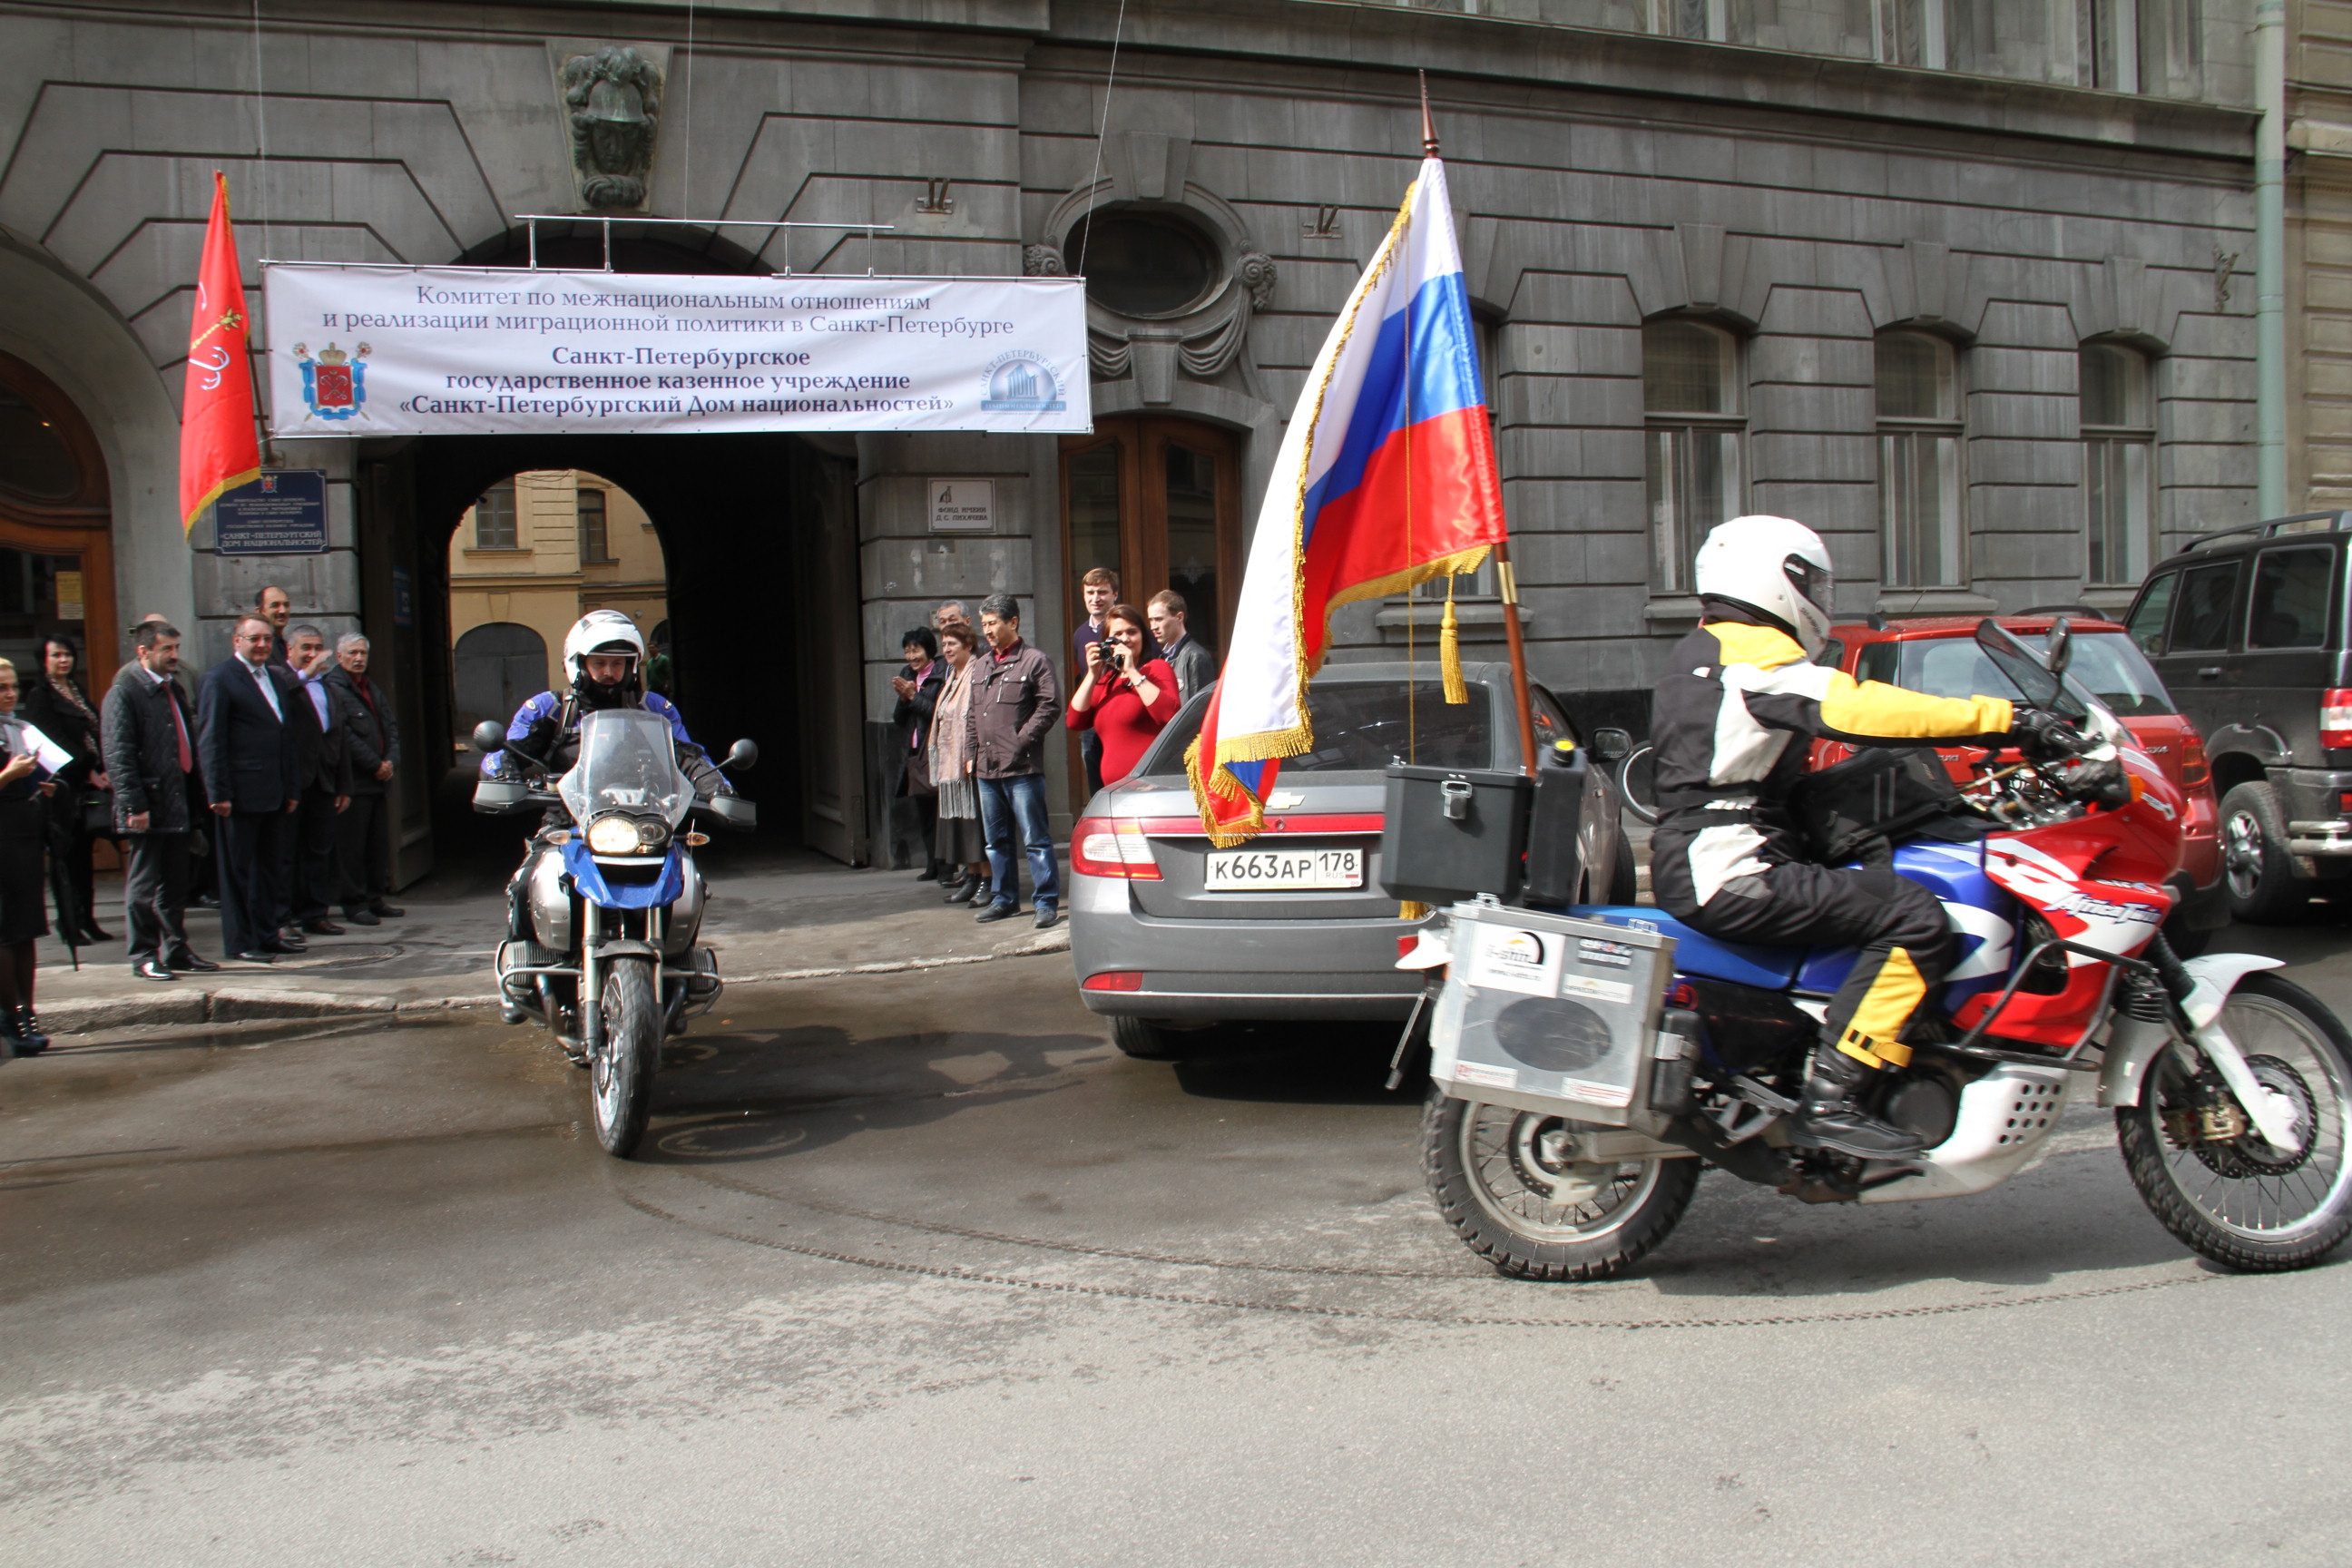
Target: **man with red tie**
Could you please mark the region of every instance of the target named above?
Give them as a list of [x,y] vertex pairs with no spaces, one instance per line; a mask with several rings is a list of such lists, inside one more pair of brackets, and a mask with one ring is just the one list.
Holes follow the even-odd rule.
[[148,980],[172,982],[178,972],[211,972],[220,965],[196,955],[188,944],[183,918],[188,893],[191,799],[198,795],[194,720],[178,680],[181,633],[162,620],[151,618],[135,628],[136,658],[119,672],[101,711],[102,752],[115,795],[116,826],[129,847],[125,882],[127,939],[134,974]]

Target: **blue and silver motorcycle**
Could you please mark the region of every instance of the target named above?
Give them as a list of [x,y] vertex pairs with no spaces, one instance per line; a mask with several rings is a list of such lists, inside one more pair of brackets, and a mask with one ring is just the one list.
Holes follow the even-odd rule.
[[[533,934],[501,943],[494,963],[499,997],[509,1022],[534,1019],[552,1030],[574,1065],[590,1069],[595,1135],[606,1152],[625,1159],[645,1134],[663,1041],[715,1004],[722,989],[713,950],[696,944],[706,889],[692,851],[709,841],[689,825],[698,818],[741,830],[756,826],[754,803],[727,794],[701,799],[677,763],[672,730],[659,716],[636,709],[589,711],[580,721],[577,763],[559,777],[518,753],[524,779],[484,778],[476,786],[475,810],[490,815],[548,814],[520,873]],[[486,755],[507,747],[503,727],[487,721],[473,732],[474,745]],[[740,772],[758,760],[754,743],[739,740],[719,766]]]

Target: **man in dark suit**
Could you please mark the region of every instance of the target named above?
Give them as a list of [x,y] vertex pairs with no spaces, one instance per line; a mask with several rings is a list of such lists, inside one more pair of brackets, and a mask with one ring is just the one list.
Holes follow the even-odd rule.
[[385,901],[390,887],[390,831],[386,795],[400,761],[399,733],[390,694],[368,677],[370,646],[366,637],[349,633],[337,640],[337,668],[324,678],[341,716],[352,779],[351,805],[338,823],[344,919],[367,927],[405,912]]
[[199,750],[217,831],[224,948],[240,961],[268,962],[278,953],[301,951],[299,944],[281,940],[286,903],[282,845],[299,804],[293,732],[286,709],[296,698],[282,689],[267,659],[274,638],[268,623],[257,616],[246,616],[233,626],[231,657],[205,673],[199,689]]
[[278,676],[281,688],[294,699],[285,706],[294,742],[300,802],[287,847],[291,923],[304,932],[320,935],[343,935],[344,928],[331,921],[330,905],[340,892],[337,865],[337,818],[350,805],[352,791],[348,750],[324,676],[337,666],[318,626],[298,624],[288,633],[287,668]]
[[146,980],[173,982],[176,972],[211,972],[220,965],[197,956],[188,945],[183,917],[187,898],[195,755],[195,724],[177,679],[181,633],[155,617],[133,630],[137,658],[119,672],[101,709],[102,752],[114,792],[116,826],[129,846],[125,881],[127,938],[134,973]]

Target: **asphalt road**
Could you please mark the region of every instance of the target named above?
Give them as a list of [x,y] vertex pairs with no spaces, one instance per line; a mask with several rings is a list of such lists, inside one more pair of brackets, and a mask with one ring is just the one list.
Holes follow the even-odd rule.
[[[2338,1563],[2348,1558],[2347,1267],[2263,1279],[2221,1275],[2179,1248],[2128,1187],[2105,1117],[2076,1113],[2049,1163],[1986,1197],[1869,1210],[1807,1208],[1711,1174],[1681,1229],[1637,1278],[1589,1288],[1511,1284],[1482,1269],[1434,1217],[1417,1169],[1417,1096],[1384,1094],[1381,1031],[1226,1035],[1210,1058],[1173,1068],[1119,1058],[1071,994],[1066,955],[808,985],[736,1003],[672,1049],[647,1158],[614,1163],[586,1136],[581,1079],[532,1030],[373,1024],[109,1037],[0,1069],[0,1551],[12,1568],[53,1564],[1578,1564],[1854,1563]],[[2243,942],[2296,958],[2298,977],[2352,1011],[2347,931],[2317,926]]]

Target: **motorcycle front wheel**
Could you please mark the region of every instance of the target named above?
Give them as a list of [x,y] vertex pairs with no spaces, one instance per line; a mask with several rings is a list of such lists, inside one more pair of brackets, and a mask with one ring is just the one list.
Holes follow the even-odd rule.
[[2245,977],[2231,994],[2220,1019],[2265,1091],[2284,1102],[2294,1123],[2294,1148],[2274,1148],[2257,1131],[2210,1068],[2199,1072],[2177,1045],[2168,1048],[2148,1067],[2137,1105],[2116,1109],[2120,1145],[2134,1184],[2159,1221],[2189,1247],[2227,1268],[2242,1271],[2282,1271],[2317,1264],[2352,1232],[2352,1161],[2347,1161],[2347,1130],[2352,1128],[2352,1038],[2327,1007],[2304,989],[2266,972]]
[[624,1159],[632,1154],[646,1131],[664,1027],[651,960],[638,956],[611,959],[604,979],[600,1001],[605,1039],[592,1061],[592,1089],[595,1131],[600,1145],[612,1156]]
[[1575,1163],[1559,1157],[1569,1124],[1561,1118],[1455,1099],[1433,1085],[1423,1122],[1424,1171],[1441,1214],[1470,1249],[1507,1278],[1551,1281],[1594,1280],[1622,1275],[1671,1232],[1690,1202],[1700,1171],[1696,1158]]

